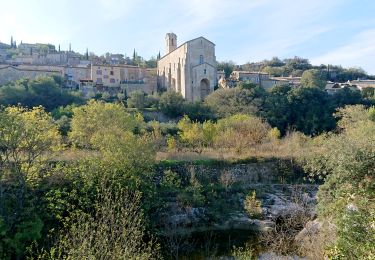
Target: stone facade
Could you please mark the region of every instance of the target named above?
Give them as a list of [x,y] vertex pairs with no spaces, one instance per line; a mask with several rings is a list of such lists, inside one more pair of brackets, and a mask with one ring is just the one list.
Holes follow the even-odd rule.
[[191,40],[177,47],[177,36],[171,32],[166,35],[166,55],[161,58],[158,62],[157,74],[159,87],[181,93],[184,98],[189,101],[199,101],[204,99],[209,94],[214,91],[214,87],[217,82],[217,66],[215,54],[215,44],[202,37]]
[[300,77],[271,77],[266,73],[259,72],[243,71],[233,71],[228,79],[222,78],[219,81],[219,86],[223,88],[229,88],[236,87],[239,82],[250,82],[258,85],[266,89],[269,89],[277,85],[287,84],[292,86],[296,86],[300,85]]
[[260,86],[261,81],[270,79],[269,78],[269,75],[266,73],[259,72],[241,71],[233,71],[231,74],[231,78],[232,78],[238,81],[249,81],[255,84],[259,84]]
[[12,81],[15,81],[23,78],[34,79],[38,77],[39,76],[47,76],[58,75],[63,76],[64,74],[64,69],[63,67],[51,66],[35,66],[21,65],[17,66],[5,65],[0,65],[0,85],[2,85]]
[[80,85],[81,80],[91,80],[91,70],[90,66],[67,66],[65,67],[64,68],[64,74],[65,78],[67,81],[67,85],[70,87],[76,87]]
[[91,78],[94,84],[105,87],[120,88],[126,91],[128,94],[132,92],[137,90],[142,91],[149,94],[153,94],[157,89],[157,82],[155,69],[151,69],[141,68],[137,66],[123,65],[91,65]]

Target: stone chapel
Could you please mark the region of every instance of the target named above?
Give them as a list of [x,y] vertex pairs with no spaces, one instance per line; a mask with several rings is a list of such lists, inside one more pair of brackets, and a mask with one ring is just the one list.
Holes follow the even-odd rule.
[[204,100],[205,97],[214,91],[214,87],[217,80],[217,67],[215,53],[215,44],[203,37],[199,37],[186,42],[177,47],[177,36],[173,33],[167,33],[165,38],[166,42],[166,53],[158,62],[157,70],[159,87],[169,90],[172,90],[182,94],[185,99],[192,102]]

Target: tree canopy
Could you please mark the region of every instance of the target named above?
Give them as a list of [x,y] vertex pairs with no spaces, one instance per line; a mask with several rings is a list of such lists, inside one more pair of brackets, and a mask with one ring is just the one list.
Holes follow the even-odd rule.
[[121,104],[105,103],[100,101],[90,100],[87,104],[82,106],[73,108],[73,116],[71,124],[71,132],[68,134],[71,140],[78,145],[86,147],[90,147],[93,145],[95,136],[108,134],[109,126],[111,131],[122,130],[131,132],[135,131],[141,122],[140,120],[126,112],[125,108]]
[[0,103],[6,106],[22,104],[20,105],[30,108],[41,105],[48,111],[50,111],[57,107],[75,103],[79,104],[83,103],[83,99],[76,93],[66,91],[61,88],[61,77],[39,77],[34,80],[20,80],[14,83],[0,87]]

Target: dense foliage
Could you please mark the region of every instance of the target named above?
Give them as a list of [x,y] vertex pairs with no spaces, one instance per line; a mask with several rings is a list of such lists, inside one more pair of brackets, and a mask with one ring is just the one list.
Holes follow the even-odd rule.
[[[302,58],[297,56],[292,58],[287,58],[283,60],[279,59],[278,57],[274,57],[270,60],[265,60],[260,62],[254,63],[248,63],[243,65],[237,66],[236,70],[237,69],[245,70],[250,71],[261,71],[267,73],[272,76],[281,77],[279,76],[289,77],[287,76],[299,77],[303,76],[305,71],[314,70],[318,72],[322,75],[328,80],[338,82],[346,82],[349,80],[354,80],[366,78],[373,78],[373,76],[368,75],[363,69],[359,68],[344,68],[340,66],[334,65],[324,65],[314,66],[310,63],[308,59]],[[230,68],[233,70],[236,66],[232,63],[221,63],[223,64],[230,65]]]
[[272,127],[276,127],[284,134],[289,130],[297,130],[309,135],[316,135],[325,131],[329,131],[335,129],[336,121],[333,114],[337,108],[350,104],[370,103],[375,101],[361,96],[360,92],[346,88],[342,89],[331,95],[317,87],[310,86],[296,88],[286,85],[276,86],[267,91],[255,85],[245,83],[235,88],[218,90],[208,96],[205,102],[218,118],[225,117],[239,113],[243,113],[258,116],[265,118]]
[[34,80],[23,79],[8,85],[2,86],[0,88],[0,104],[8,106],[9,105],[16,105],[21,104],[22,106],[32,108],[32,107],[42,105],[48,112],[60,106],[64,106],[75,103],[79,104],[83,103],[82,98],[76,93],[67,91],[62,89],[62,79],[57,76],[53,77],[40,77]]
[[[155,154],[152,144],[147,136],[133,133],[137,121],[115,105],[92,101],[86,106],[74,109],[72,133],[80,129],[84,135],[80,135],[79,144],[91,146],[96,152],[96,156],[78,160],[52,163],[62,148],[60,135],[52,117],[39,107],[29,110],[16,107],[8,107],[0,111],[0,164],[1,168],[0,183],[0,258],[5,259],[23,258],[27,256],[45,259],[90,259],[117,255],[126,258],[139,254],[139,259],[152,258],[159,252],[150,238],[145,241],[145,226],[142,211],[152,204],[150,197],[153,189],[148,185],[150,178],[149,173]],[[102,112],[109,121],[107,125],[100,124],[97,117],[89,118],[82,126],[80,117],[82,110],[86,112]],[[110,237],[115,231],[124,235]],[[96,232],[101,235],[90,237],[87,236]],[[106,240],[112,247],[104,246]]]
[[335,259],[373,259],[375,255],[375,185],[375,133],[374,108],[366,109],[362,106],[354,106],[340,109],[337,115],[340,119],[339,123],[340,133],[317,137],[314,152],[306,157],[306,168],[312,174],[325,178],[325,182],[320,188],[318,196],[318,211],[321,221],[328,220],[336,225],[336,242],[332,245],[327,245],[328,254]]

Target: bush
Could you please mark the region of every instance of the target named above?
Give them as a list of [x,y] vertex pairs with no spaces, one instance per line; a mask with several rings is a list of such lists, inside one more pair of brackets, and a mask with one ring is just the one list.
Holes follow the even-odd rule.
[[234,148],[237,152],[241,152],[244,149],[254,145],[259,144],[264,141],[267,136],[270,129],[269,125],[261,119],[256,117],[242,114],[238,114],[227,118],[221,119],[217,122],[217,131],[221,134],[216,136],[215,141],[215,145],[219,147],[226,148]]
[[177,117],[182,115],[183,109],[184,99],[181,94],[177,93],[173,91],[167,91],[162,94],[160,98],[159,106],[161,110],[165,115],[173,117]]
[[246,244],[245,247],[234,247],[232,250],[231,255],[237,260],[250,260],[255,259],[254,250],[251,246],[250,244]]
[[169,136],[167,139],[167,148],[168,152],[174,152],[176,150],[177,146],[177,144],[176,140],[173,136]]
[[135,116],[133,116],[126,112],[124,107],[120,104],[105,103],[98,101],[90,100],[86,105],[74,108],[73,109],[73,113],[74,113],[71,124],[71,131],[69,134],[70,139],[76,144],[81,146],[88,147],[92,147],[92,139],[94,135],[100,133],[104,135],[110,130],[113,131],[119,130],[130,131],[135,131],[136,129],[140,129],[140,124],[144,122]]
[[244,203],[244,207],[246,211],[251,218],[258,218],[262,217],[262,212],[261,203],[256,197],[256,193],[254,190],[252,193],[246,196]]
[[215,117],[210,108],[205,104],[201,102],[193,102],[195,103],[189,102],[185,102],[183,106],[182,111],[183,114],[188,116],[191,120],[195,121],[204,122],[204,121],[214,119]]
[[57,242],[49,251],[45,251],[40,254],[38,259],[113,259],[113,257],[120,259],[158,259],[158,247],[153,241],[145,242],[144,239],[146,234],[145,230],[144,219],[140,207],[140,195],[136,193],[134,194],[125,191],[113,193],[111,189],[103,190],[99,193],[99,197],[94,206],[93,212],[76,212],[70,215],[71,220],[68,224],[69,228],[63,231]]
[[131,93],[127,101],[127,104],[129,108],[134,108],[141,109],[146,108],[157,107],[158,103],[159,100],[156,97],[147,95],[147,94],[142,91],[136,91]]

